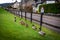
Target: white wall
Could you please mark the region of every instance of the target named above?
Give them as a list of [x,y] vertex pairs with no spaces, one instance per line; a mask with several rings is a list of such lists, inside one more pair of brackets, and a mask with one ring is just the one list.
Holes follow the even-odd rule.
[[46,1],[46,5],[47,4],[55,3],[55,1]]

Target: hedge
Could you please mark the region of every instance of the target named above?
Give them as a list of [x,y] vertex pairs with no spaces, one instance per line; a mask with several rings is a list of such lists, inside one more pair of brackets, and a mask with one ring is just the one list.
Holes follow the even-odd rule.
[[39,13],[42,6],[43,6],[45,11],[43,12],[48,13],[60,13],[60,3],[54,3],[52,4],[44,4],[39,6],[39,11],[38,9]]

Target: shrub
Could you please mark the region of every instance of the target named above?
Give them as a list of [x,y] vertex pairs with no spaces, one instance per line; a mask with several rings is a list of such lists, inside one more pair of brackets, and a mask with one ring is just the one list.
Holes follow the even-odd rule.
[[48,13],[60,13],[60,3],[55,3],[51,4],[47,4],[41,5],[39,7],[39,11],[38,9],[39,13],[42,6],[43,6],[45,11],[43,12]]

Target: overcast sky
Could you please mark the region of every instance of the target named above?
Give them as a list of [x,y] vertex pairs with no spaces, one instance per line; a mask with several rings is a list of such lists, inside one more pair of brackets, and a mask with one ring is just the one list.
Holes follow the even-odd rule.
[[[15,0],[0,0],[0,4],[3,3],[11,3],[17,1]],[[17,0],[19,2],[22,0]]]

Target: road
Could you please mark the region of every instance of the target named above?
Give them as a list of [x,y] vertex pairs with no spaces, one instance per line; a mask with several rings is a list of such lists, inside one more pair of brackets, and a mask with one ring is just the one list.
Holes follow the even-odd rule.
[[[60,32],[60,18],[57,17],[52,17],[52,16],[45,16],[45,15],[43,15],[43,21],[45,24],[42,25],[44,26],[51,29],[54,29],[56,31],[58,30]],[[35,14],[33,12],[32,19],[37,20],[37,21],[32,21],[38,23],[39,24],[39,21],[40,21],[40,14]],[[18,13],[17,10],[12,10],[10,9],[10,10],[12,13],[15,13],[21,15],[21,12]],[[31,17],[31,13],[26,13],[26,14],[29,19]],[[22,12],[22,15],[25,16],[25,12]],[[49,24],[52,24],[49,26]],[[53,26],[55,26],[54,28]],[[38,22],[37,22],[38,21]],[[48,24],[48,25],[47,24]],[[56,27],[56,28],[55,28]],[[58,28],[58,29],[57,29]]]

